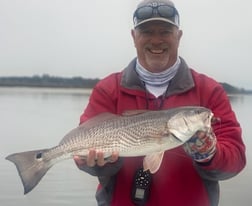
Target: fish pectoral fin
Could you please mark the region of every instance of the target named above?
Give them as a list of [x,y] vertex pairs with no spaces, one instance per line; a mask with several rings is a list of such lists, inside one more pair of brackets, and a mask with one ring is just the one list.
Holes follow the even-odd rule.
[[152,174],[156,173],[160,167],[163,157],[164,153],[163,151],[161,152],[152,154],[145,156],[144,160],[143,161],[143,167],[144,171],[145,171],[149,170]]

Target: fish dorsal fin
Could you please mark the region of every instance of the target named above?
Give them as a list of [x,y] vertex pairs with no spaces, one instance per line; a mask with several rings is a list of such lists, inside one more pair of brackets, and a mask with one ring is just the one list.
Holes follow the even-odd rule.
[[141,114],[151,111],[149,110],[127,110],[123,112],[122,115],[125,116],[132,116]]
[[106,121],[110,121],[116,118],[118,119],[121,116],[116,114],[105,112],[107,113],[102,113],[95,116],[89,119],[74,129],[73,129],[68,133],[64,136],[60,143],[61,144],[66,142],[81,130],[87,130],[101,123]]
[[88,128],[93,127],[93,126],[105,121],[109,121],[116,118],[120,117],[120,115],[112,114],[114,113],[105,112],[103,113],[101,113],[89,119],[80,125],[79,127],[83,127]]
[[145,157],[143,161],[143,167],[144,171],[145,171],[149,170],[152,174],[156,173],[160,167],[163,158],[164,152],[162,151],[163,152],[155,153],[151,154],[146,156]]

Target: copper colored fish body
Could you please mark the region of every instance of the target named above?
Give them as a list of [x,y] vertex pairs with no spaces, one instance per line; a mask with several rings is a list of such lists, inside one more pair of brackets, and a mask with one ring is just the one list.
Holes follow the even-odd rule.
[[39,182],[51,166],[60,161],[71,158],[75,155],[86,157],[88,153],[89,149],[93,148],[97,150],[103,151],[106,157],[110,156],[113,152],[117,151],[121,157],[134,156],[145,156],[143,166],[145,170],[150,170],[151,173],[155,173],[158,169],[161,163],[164,151],[177,147],[183,144],[199,130],[206,130],[210,128],[213,115],[209,109],[202,107],[193,106],[189,107],[180,107],[172,109],[156,111],[132,111],[128,112],[123,115],[117,115],[109,113],[104,113],[92,118],[68,133],[57,146],[49,149],[43,149],[12,154],[5,158],[16,165],[23,184],[25,194],[31,191]]

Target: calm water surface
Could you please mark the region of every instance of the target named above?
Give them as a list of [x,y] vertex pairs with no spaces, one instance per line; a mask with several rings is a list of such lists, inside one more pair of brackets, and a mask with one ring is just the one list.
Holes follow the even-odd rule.
[[[52,167],[36,188],[32,192],[27,195],[23,196],[23,187],[14,165],[4,159],[7,155],[14,152],[45,148],[47,148],[57,145],[62,137],[70,130],[78,124],[79,118],[88,101],[89,91],[83,90],[51,89],[11,88],[0,88],[0,138],[1,142],[0,147],[0,204],[4,206],[62,206],[91,206],[96,205],[94,195],[97,183],[96,178],[78,170],[72,160],[64,161]],[[248,161],[246,169],[236,177],[226,181],[221,182],[221,199],[220,206],[250,206],[252,203],[252,144],[252,130],[251,126],[252,118],[252,96],[237,96],[231,98],[233,107],[243,128],[243,132],[244,140],[247,146],[247,157]]]

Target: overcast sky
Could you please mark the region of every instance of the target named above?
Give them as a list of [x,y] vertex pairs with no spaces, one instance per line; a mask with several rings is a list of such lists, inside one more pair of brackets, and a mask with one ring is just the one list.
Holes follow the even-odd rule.
[[[122,70],[136,54],[130,32],[132,25],[132,15],[139,0],[94,0],[90,1],[84,0],[0,0],[0,76],[29,76],[46,74],[65,77],[80,76],[87,78],[102,78],[112,72]],[[252,2],[248,0],[174,0],[181,17],[181,28],[184,32],[180,46],[180,54],[187,62],[193,68],[212,77],[221,82],[226,82],[241,88],[252,89],[252,21]]]

